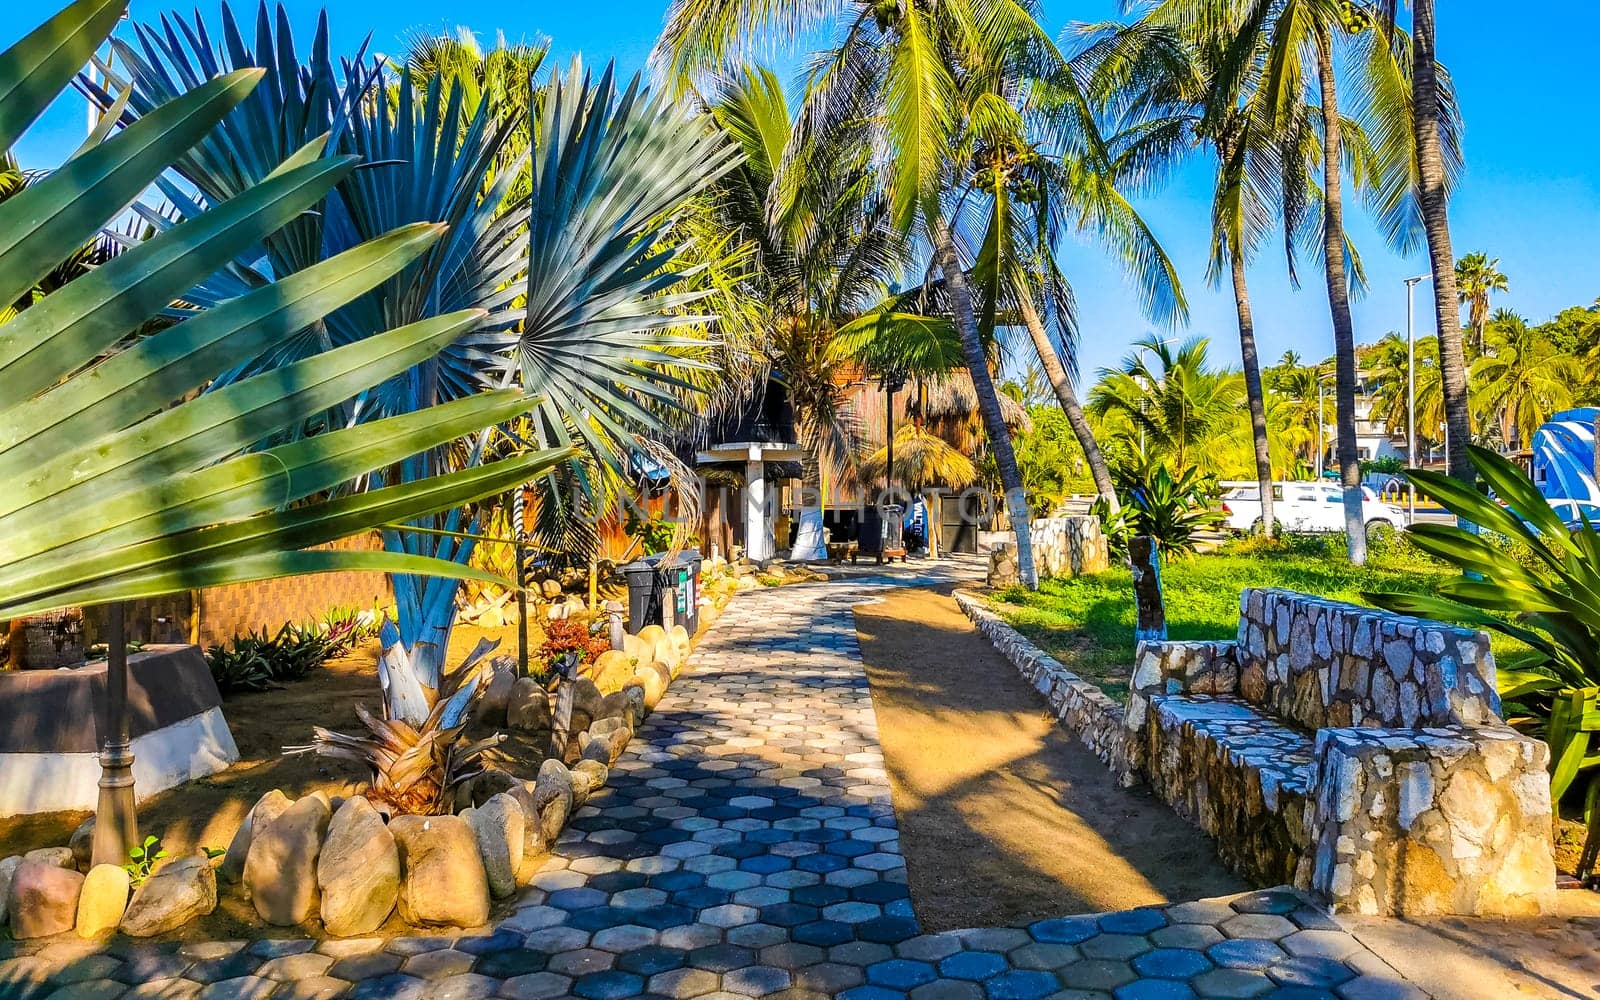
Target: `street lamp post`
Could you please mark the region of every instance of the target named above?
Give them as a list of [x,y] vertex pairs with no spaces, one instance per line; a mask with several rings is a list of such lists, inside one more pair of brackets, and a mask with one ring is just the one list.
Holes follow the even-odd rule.
[[[1408,468],[1415,468],[1417,463],[1415,415],[1416,403],[1415,360],[1415,322],[1414,291],[1417,284],[1433,277],[1430,273],[1405,279],[1407,291],[1408,392],[1407,415],[1408,439]],[[1415,523],[1416,510],[1415,501],[1416,494],[1415,483],[1408,483],[1409,508],[1408,525]]]

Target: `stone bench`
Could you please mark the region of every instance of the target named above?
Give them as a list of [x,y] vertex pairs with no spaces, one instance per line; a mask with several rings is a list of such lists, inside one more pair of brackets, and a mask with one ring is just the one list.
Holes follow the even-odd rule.
[[1534,914],[1554,911],[1554,891],[1547,745],[1516,733],[1502,722],[1489,641],[1483,633],[1281,590],[1245,590],[1236,641],[1144,643],[1137,653],[1127,714],[1129,768],[1184,817],[1212,835],[1226,864],[1262,885],[1289,882],[1318,894],[1336,910],[1390,914]]

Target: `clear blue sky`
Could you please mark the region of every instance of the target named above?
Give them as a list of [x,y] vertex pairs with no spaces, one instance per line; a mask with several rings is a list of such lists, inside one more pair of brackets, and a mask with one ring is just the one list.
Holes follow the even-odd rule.
[[[1456,253],[1478,250],[1500,257],[1512,287],[1498,302],[1538,321],[1571,304],[1587,304],[1600,295],[1594,233],[1600,232],[1600,141],[1586,114],[1591,85],[1593,39],[1600,36],[1600,5],[1575,2],[1512,11],[1490,0],[1457,0],[1440,8],[1440,51],[1455,77],[1466,118],[1468,170],[1452,208]],[[627,68],[642,66],[662,22],[666,0],[592,0],[586,3],[506,4],[468,0],[344,0],[329,4],[336,48],[351,49],[370,31],[375,51],[394,51],[408,32],[467,25],[488,40],[498,28],[513,40],[548,35],[563,58],[580,51],[591,63],[614,58]],[[1180,267],[1191,302],[1190,332],[1212,336],[1219,360],[1238,361],[1231,297],[1204,286],[1208,177],[1199,164],[1140,206]],[[1311,359],[1332,353],[1325,293],[1313,266],[1302,270],[1304,289],[1291,293],[1282,264],[1267,254],[1251,273],[1263,356],[1271,360],[1290,348]],[[1092,246],[1074,246],[1064,256],[1080,302],[1084,375],[1123,356],[1130,341],[1150,329],[1117,271],[1105,264]],[[1372,290],[1355,308],[1358,340],[1369,341],[1405,326],[1404,277],[1427,270],[1422,254],[1407,260],[1390,253],[1357,207],[1350,212],[1352,230],[1367,263]],[[83,134],[83,102],[74,96],[59,103],[18,147],[25,166],[56,163]],[[1044,0],[1051,31],[1114,15],[1115,0]],[[9,5],[0,26],[0,46],[9,44],[56,9],[55,0],[20,0]],[[144,21],[174,7],[187,11],[196,6],[215,25],[217,5],[134,0],[133,16]],[[308,35],[321,2],[290,0],[285,4],[297,28]],[[1431,298],[1418,294],[1419,335],[1432,331]]]

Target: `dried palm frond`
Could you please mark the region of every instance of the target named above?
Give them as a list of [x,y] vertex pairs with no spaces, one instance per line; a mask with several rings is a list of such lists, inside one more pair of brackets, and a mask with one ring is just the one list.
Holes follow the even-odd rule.
[[400,720],[380,718],[359,704],[355,713],[371,735],[350,735],[315,726],[311,745],[284,748],[287,753],[305,753],[367,765],[373,773],[366,798],[396,814],[441,815],[452,813],[458,787],[479,774],[482,755],[505,740],[501,733],[475,742],[464,739],[467,717],[487,686],[483,683],[485,658],[500,644],[483,639],[461,665],[443,677],[440,688],[432,696],[431,708],[423,724],[416,728]]
[[[971,459],[957,451],[941,438],[925,429],[913,425],[901,428],[895,433],[893,479],[896,485],[903,485],[914,490],[931,486],[959,489],[970,485],[978,479],[978,469]],[[861,462],[861,473],[864,481],[873,482],[883,479],[888,461],[887,449],[883,447]]]

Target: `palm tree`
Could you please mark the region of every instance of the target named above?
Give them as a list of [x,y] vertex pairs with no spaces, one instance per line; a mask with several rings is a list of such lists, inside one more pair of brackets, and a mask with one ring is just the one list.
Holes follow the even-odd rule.
[[1499,258],[1489,259],[1484,253],[1474,252],[1466,255],[1456,262],[1454,269],[1459,303],[1469,306],[1469,324],[1473,333],[1472,347],[1480,355],[1486,348],[1485,336],[1490,317],[1490,301],[1492,293],[1509,291],[1508,277],[1498,270]]
[[[1023,72],[1022,59],[1055,61],[1051,82],[1068,89],[1074,85],[1050,39],[1033,18],[1033,3],[1025,1],[994,6],[959,0],[928,5],[853,1],[836,7],[838,46],[815,64],[800,124],[806,149],[814,151],[828,146],[811,140],[849,129],[885,164],[884,178],[890,221],[900,233],[918,229],[928,241],[969,370],[1016,536],[1021,579],[1029,588],[1037,585],[1031,542],[1029,506],[979,328],[974,292],[940,195],[971,167],[961,153],[973,107],[987,94],[1004,105],[1003,89]],[[681,90],[689,88],[696,71],[720,68],[737,51],[773,28],[789,32],[814,20],[818,12],[807,3],[742,0],[719,4],[674,0],[657,52],[657,63]]]
[[1332,373],[1330,365],[1303,366],[1292,352],[1286,352],[1282,361],[1266,373],[1282,435],[1299,459],[1308,466],[1316,466],[1318,448],[1325,444],[1324,429],[1336,418],[1323,388]]
[[[1448,81],[1436,56],[1435,0],[1412,0],[1411,65],[1411,120],[1414,154],[1409,184],[1422,218],[1431,263],[1441,373],[1450,430],[1447,463],[1450,476],[1470,484],[1476,476],[1467,448],[1471,434],[1471,414],[1459,312],[1458,292],[1448,216],[1450,186],[1461,165],[1460,130]],[[1392,26],[1395,19],[1395,0],[1382,0],[1383,20]]]
[[1488,419],[1498,421],[1505,446],[1513,450],[1526,446],[1550,414],[1571,405],[1575,389],[1582,383],[1583,372],[1576,359],[1560,353],[1518,315],[1502,309],[1487,324],[1484,354],[1471,367],[1479,411]]
[[1264,530],[1269,537],[1273,531],[1271,434],[1247,277],[1247,265],[1274,227],[1274,212],[1290,213],[1283,196],[1309,188],[1300,158],[1284,153],[1285,138],[1274,130],[1274,121],[1246,99],[1253,82],[1252,76],[1229,71],[1226,42],[1186,20],[1187,6],[1181,2],[1159,5],[1134,24],[1091,29],[1092,42],[1084,57],[1095,69],[1090,88],[1096,96],[1139,117],[1118,156],[1139,165],[1185,157],[1198,149],[1208,149],[1216,158],[1212,202],[1212,237],[1208,276],[1215,286],[1227,274],[1234,297],[1244,377],[1251,419],[1255,472],[1262,500]]
[[1150,335],[1136,342],[1133,350],[1116,369],[1102,369],[1099,382],[1090,393],[1089,412],[1104,420],[1117,419],[1129,436],[1138,438],[1141,457],[1167,460],[1177,474],[1194,466],[1211,472],[1219,469],[1220,448],[1243,437],[1248,424],[1239,419],[1246,389],[1240,372],[1213,369],[1208,358],[1209,341],[1202,337],[1188,338],[1174,350],[1171,343]]

